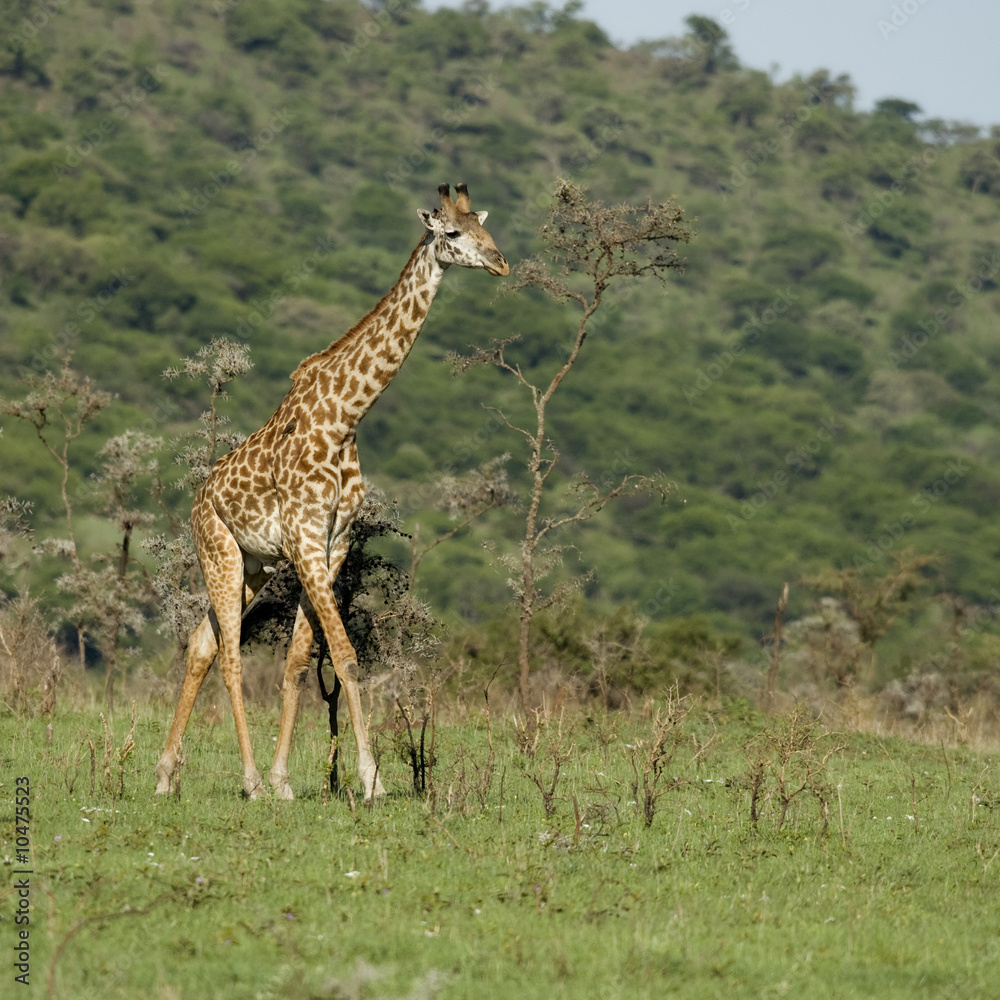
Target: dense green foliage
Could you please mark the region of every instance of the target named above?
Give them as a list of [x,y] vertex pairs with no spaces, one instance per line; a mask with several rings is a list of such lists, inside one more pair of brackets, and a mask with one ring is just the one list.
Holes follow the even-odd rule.
[[[3,796],[14,800],[16,776],[26,779],[30,798],[29,979],[32,995],[77,999],[200,997],[226,998],[519,997],[684,998],[822,996],[898,999],[991,996],[998,953],[996,890],[1000,820],[996,808],[996,757],[966,747],[922,746],[896,739],[805,733],[821,755],[837,748],[816,785],[830,810],[825,830],[820,798],[811,792],[795,797],[779,830],[778,784],[766,773],[755,826],[750,817],[753,766],[772,759],[787,721],[700,708],[687,717],[646,823],[641,776],[656,727],[648,716],[582,718],[546,728],[533,760],[519,754],[511,727],[494,720],[491,747],[483,718],[437,728],[431,795],[407,795],[408,770],[391,749],[392,733],[378,735],[389,798],[370,810],[345,798],[321,801],[326,740],[322,727],[301,733],[294,760],[295,802],[241,801],[233,728],[199,716],[189,741],[180,797],[153,799],[150,779],[164,733],[165,713],[142,708],[130,747],[124,718],[107,734],[93,712],[58,712],[46,740],[46,719],[0,718]],[[5,977],[14,976],[14,923],[7,919]],[[789,781],[801,779],[807,744],[788,761]],[[3,852],[15,855],[13,823],[0,829]],[[555,793],[547,811],[535,777]],[[553,784],[554,751],[561,746],[562,770]],[[90,747],[96,747],[96,777],[91,780]]]
[[[104,439],[129,427],[174,439],[190,430],[205,404],[197,384],[164,383],[160,373],[218,336],[245,341],[255,370],[231,388],[233,427],[249,433],[273,412],[298,361],[345,331],[390,287],[421,231],[413,212],[433,205],[438,182],[466,180],[499,245],[513,264],[535,251],[534,229],[557,175],[567,176],[607,202],[678,199],[700,233],[687,250],[687,271],[663,289],[636,285],[608,298],[580,362],[551,408],[550,425],[566,478],[584,471],[595,479],[661,472],[679,485],[672,503],[637,498],[607,511],[576,536],[581,566],[597,568],[586,597],[607,609],[629,603],[660,624],[701,614],[719,630],[756,638],[766,631],[783,581],[842,566],[883,574],[903,547],[938,556],[931,588],[994,609],[1000,529],[991,519],[1000,495],[996,319],[1000,207],[998,143],[950,123],[923,123],[903,95],[866,114],[853,109],[851,83],[824,70],[782,85],[739,63],[724,37],[692,18],[692,35],[619,52],[593,24],[539,4],[495,14],[480,4],[428,14],[413,0],[372,4],[314,0],[152,4],[85,2],[44,5],[4,0],[0,12],[0,394],[18,395],[17,375],[52,368],[65,348],[97,386],[119,395],[78,443],[73,478],[84,542],[101,543],[88,484]],[[517,333],[516,360],[528,369],[558,364],[573,332],[569,312],[529,293],[497,300],[486,276],[451,273],[413,355],[359,433],[365,473],[426,527],[442,514],[427,511],[430,480],[512,451],[511,476],[518,483],[518,445],[487,406],[521,407],[510,380],[485,369],[454,379],[440,360],[449,352]],[[480,544],[487,537],[514,545],[517,516],[495,512],[470,533],[434,551],[421,568],[422,591],[439,612],[475,621],[495,617],[508,597]],[[59,533],[58,474],[30,431],[6,419],[0,444],[0,492],[34,502],[37,534]],[[43,591],[55,573],[22,568],[17,582]],[[789,616],[805,611],[810,595],[793,585]],[[182,516],[186,501],[179,490],[165,499]]]

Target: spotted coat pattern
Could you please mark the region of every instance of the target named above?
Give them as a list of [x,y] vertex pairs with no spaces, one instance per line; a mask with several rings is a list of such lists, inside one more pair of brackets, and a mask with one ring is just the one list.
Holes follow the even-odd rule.
[[174,790],[183,737],[199,689],[216,656],[230,696],[243,766],[243,791],[252,798],[265,792],[254,761],[242,697],[239,641],[242,613],[279,562],[292,559],[303,588],[285,664],[280,726],[269,782],[279,797],[291,799],[288,760],[301,687],[307,672],[314,635],[322,628],[337,676],[341,681],[358,749],[360,778],[367,798],[384,793],[371,752],[360,700],[356,654],[348,639],[333,596],[333,584],[348,549],[350,527],[365,495],[354,436],[358,423],[383,392],[411,350],[446,269],[453,264],[507,275],[509,266],[482,225],[486,212],[472,213],[467,187],[459,185],[454,203],[448,185],[440,185],[441,208],[418,213],[427,231],[392,289],[365,318],[333,344],[303,361],[292,375],[293,386],[268,422],[215,464],[192,506],[192,530],[212,609],[190,637],[185,678],[163,755],[157,766],[157,793]]

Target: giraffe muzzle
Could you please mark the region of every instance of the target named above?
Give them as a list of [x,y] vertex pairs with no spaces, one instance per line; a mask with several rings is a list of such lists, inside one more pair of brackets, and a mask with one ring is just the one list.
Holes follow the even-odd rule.
[[496,260],[496,267],[487,264],[487,269],[492,276],[505,276],[509,275],[510,271],[509,265],[503,256],[498,254]]

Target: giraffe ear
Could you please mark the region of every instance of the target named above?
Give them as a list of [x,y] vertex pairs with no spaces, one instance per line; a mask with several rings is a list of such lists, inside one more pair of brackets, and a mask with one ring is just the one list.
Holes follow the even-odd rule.
[[488,216],[488,211],[480,211],[476,213],[479,220],[481,226],[486,220]]
[[422,209],[417,212],[418,216],[427,230],[433,231],[434,227],[432,221],[433,217],[431,212]]

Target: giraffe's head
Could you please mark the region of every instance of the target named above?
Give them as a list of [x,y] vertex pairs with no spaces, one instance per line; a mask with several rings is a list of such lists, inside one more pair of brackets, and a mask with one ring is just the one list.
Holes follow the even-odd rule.
[[467,187],[463,182],[456,186],[457,199],[452,202],[449,184],[441,184],[438,189],[441,197],[441,207],[431,212],[422,210],[417,213],[430,234],[427,240],[432,241],[437,259],[442,265],[457,265],[472,268],[482,268],[497,276],[505,276],[510,272],[507,262],[482,224],[487,218],[487,211],[473,212]]

